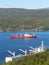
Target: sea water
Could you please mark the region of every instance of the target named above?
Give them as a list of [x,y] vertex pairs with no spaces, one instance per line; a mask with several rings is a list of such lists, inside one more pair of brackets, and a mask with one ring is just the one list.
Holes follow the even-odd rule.
[[[5,57],[12,56],[9,52],[8,54],[8,50],[9,50],[16,53],[16,55],[19,54],[25,54],[18,49],[27,50],[29,53],[29,48],[30,50],[29,46],[33,46],[31,47],[36,48],[40,46],[41,44],[42,39],[44,42],[45,47],[48,48],[49,48],[49,32],[27,32],[23,31],[25,32],[0,32],[0,63],[4,62],[5,61]],[[10,39],[10,36],[13,35],[24,35],[26,33],[31,34],[37,36],[37,38],[25,39]]]

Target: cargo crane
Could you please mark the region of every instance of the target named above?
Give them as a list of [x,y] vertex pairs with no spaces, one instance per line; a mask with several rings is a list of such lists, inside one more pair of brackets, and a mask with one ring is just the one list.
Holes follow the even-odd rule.
[[27,56],[27,50],[18,49],[21,51],[26,54],[23,55],[26,56]]
[[15,52],[11,52],[10,50],[6,50],[12,55],[15,56],[16,55]]
[[32,49],[29,49],[30,52],[34,52],[37,53],[45,51],[45,48],[43,40],[41,46],[37,48],[33,48],[32,46],[28,46]]

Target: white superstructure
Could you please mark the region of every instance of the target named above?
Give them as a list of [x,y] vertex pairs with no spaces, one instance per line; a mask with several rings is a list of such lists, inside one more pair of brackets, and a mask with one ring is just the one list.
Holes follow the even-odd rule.
[[6,63],[10,61],[12,61],[12,57],[6,57],[5,60]]
[[24,34],[24,36],[33,36],[30,34],[26,34],[28,33]]

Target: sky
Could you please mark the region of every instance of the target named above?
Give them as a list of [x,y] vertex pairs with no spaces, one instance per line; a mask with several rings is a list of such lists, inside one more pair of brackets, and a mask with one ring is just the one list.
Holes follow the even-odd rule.
[[36,9],[45,8],[49,8],[49,0],[0,0],[0,8],[19,8],[32,9]]

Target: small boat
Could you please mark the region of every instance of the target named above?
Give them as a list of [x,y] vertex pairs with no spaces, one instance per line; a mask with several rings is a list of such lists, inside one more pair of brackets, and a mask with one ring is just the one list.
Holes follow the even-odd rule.
[[30,34],[25,34],[23,35],[11,35],[10,37],[11,39],[20,38],[35,38],[37,37]]

